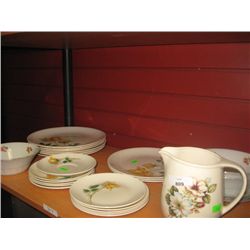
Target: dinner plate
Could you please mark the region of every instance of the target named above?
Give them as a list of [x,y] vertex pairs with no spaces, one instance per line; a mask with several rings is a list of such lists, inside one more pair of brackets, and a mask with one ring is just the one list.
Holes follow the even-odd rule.
[[47,174],[49,174],[59,176],[69,176],[76,175],[90,171],[90,170],[96,166],[96,160],[92,157],[88,155],[84,154],[70,153],[60,153],[62,154],[57,154],[49,156],[46,157],[38,161],[36,165],[39,170]]
[[164,175],[164,168],[162,160],[160,154],[158,153],[160,149],[159,148],[145,147],[139,147],[135,148],[130,148],[121,150],[116,152],[109,156],[107,161],[109,167],[112,172],[123,173],[131,175],[135,177],[140,178],[145,181],[163,181]]
[[146,185],[141,181],[131,176],[117,173],[103,173],[99,174],[95,174],[81,178],[72,185],[70,189],[70,195],[81,202],[85,204],[89,207],[96,208],[101,207],[110,208],[126,206],[137,202],[144,197],[147,191]]
[[39,154],[41,156],[47,156],[60,153],[77,153],[88,154],[92,154],[99,151],[105,147],[106,142],[103,143],[95,147],[87,149],[78,149],[68,148],[64,150],[59,150],[45,149],[47,150],[41,149],[41,150]]
[[49,148],[54,147],[58,148],[63,147],[61,148],[70,147],[85,147],[89,148],[92,145],[96,145],[96,142],[101,141],[107,136],[103,131],[97,129],[86,127],[73,127],[59,127],[51,128],[40,130],[30,134],[27,138],[27,141],[41,146],[44,148]]
[[70,150],[78,151],[83,150],[87,150],[94,149],[94,148],[102,146],[104,144],[106,144],[106,139],[102,139],[104,140],[98,141],[97,142],[92,144],[85,147],[86,146],[82,146],[66,147],[48,147],[50,148],[46,147],[47,148],[43,147],[40,146],[43,152],[56,152],[60,153],[67,152]]

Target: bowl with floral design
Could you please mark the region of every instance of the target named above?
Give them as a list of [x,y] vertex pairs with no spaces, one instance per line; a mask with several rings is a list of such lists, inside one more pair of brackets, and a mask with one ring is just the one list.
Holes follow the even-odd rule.
[[4,175],[12,175],[20,173],[25,171],[30,165],[30,164],[39,151],[39,147],[34,144],[22,142],[8,142],[10,143],[5,143],[1,144],[1,174]]

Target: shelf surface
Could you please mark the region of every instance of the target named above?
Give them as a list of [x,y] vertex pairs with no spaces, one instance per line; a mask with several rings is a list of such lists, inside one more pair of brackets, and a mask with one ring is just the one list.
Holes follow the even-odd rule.
[[209,43],[243,43],[250,42],[250,32],[3,32],[1,35],[1,42],[3,47],[39,48],[58,49],[66,48],[79,49],[95,48],[116,47],[138,46],[149,45],[186,44]]
[[[45,214],[51,217],[55,217],[54,215],[44,209],[47,207],[51,211],[56,212],[56,217],[71,218],[91,218],[98,217],[86,213],[79,210],[74,207],[70,199],[69,189],[59,190],[44,189],[33,185],[28,179],[28,171],[12,176],[2,176],[2,188],[6,191]],[[162,183],[147,183],[150,193],[150,199],[148,204],[142,209],[136,212],[122,217],[127,218],[163,218],[160,201],[162,185]],[[107,146],[104,149],[91,155],[97,160],[98,164],[96,168],[96,173],[109,172],[110,171],[107,165],[107,159],[109,155],[118,150],[119,149]],[[224,216],[222,217],[241,218],[250,218],[250,202],[240,203]],[[36,160],[40,159],[42,157],[37,157]]]

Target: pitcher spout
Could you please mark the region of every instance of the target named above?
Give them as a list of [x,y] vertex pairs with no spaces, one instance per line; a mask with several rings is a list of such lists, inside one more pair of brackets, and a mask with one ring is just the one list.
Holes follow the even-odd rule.
[[167,158],[170,158],[175,159],[178,154],[179,148],[177,147],[165,147],[161,149],[160,149],[159,153],[163,159],[163,160],[167,160]]

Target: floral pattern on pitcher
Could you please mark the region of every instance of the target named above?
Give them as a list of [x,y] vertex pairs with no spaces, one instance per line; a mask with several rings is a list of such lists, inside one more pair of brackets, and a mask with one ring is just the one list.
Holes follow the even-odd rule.
[[247,165],[249,166],[250,164],[250,156],[246,156],[245,158],[244,156],[243,162]]
[[2,152],[7,152],[9,148],[6,146],[2,146],[1,149]]
[[211,194],[216,190],[217,184],[210,184],[210,179],[202,180],[195,180],[194,178],[193,184],[188,186],[180,186],[172,185],[171,187],[165,196],[165,199],[169,207],[168,208],[170,217],[174,217],[179,218],[187,217],[191,214],[195,213],[199,213],[201,209],[211,202]]

